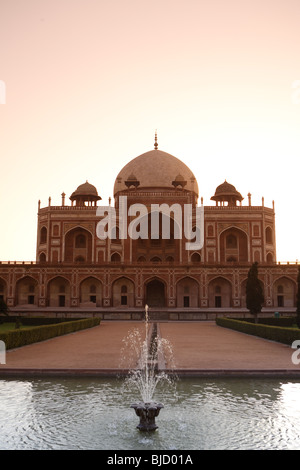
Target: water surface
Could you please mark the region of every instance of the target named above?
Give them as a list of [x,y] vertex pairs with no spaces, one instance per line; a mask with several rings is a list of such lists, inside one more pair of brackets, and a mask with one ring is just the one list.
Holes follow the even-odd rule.
[[65,449],[72,450],[104,449],[115,450],[159,450],[262,449],[300,449],[300,382],[265,379],[186,379],[178,380],[175,393],[173,388],[156,390],[154,398],[165,405],[156,421],[160,429],[152,433],[142,433],[136,429],[139,420],[130,404],[140,400],[139,395],[123,389],[124,381],[120,379],[91,378],[75,379],[64,379],[0,380],[0,449],[35,450]]

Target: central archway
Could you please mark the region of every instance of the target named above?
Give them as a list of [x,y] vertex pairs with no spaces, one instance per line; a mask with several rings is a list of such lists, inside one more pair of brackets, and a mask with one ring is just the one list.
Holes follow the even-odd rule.
[[166,302],[165,301],[165,284],[157,279],[153,279],[153,280],[147,283],[146,286],[146,303],[150,308],[152,307],[156,308],[165,307]]

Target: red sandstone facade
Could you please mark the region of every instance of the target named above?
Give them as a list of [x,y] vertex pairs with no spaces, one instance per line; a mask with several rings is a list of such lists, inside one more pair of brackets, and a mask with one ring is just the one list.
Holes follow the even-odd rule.
[[[48,207],[38,207],[38,220],[36,262],[29,263],[0,263],[0,294],[13,312],[73,313],[81,315],[96,314],[108,318],[138,318],[147,303],[153,311],[172,319],[211,318],[219,312],[231,314],[245,312],[245,297],[246,281],[249,268],[254,261],[259,262],[259,275],[264,287],[265,299],[265,312],[283,311],[290,312],[295,311],[297,267],[293,264],[281,265],[276,262],[275,217],[274,207],[252,206],[250,193],[245,206],[242,195],[230,184],[226,182],[217,187],[215,194],[211,198],[215,205],[204,206],[204,244],[201,249],[186,250],[186,237],[176,238],[176,221],[170,212],[170,238],[164,239],[160,231],[157,239],[150,239],[151,224],[150,211],[154,204],[167,204],[170,208],[174,203],[184,211],[188,204],[192,209],[192,220],[194,227],[199,194],[196,178],[185,164],[171,155],[157,149],[157,141],[154,149],[132,160],[122,169],[116,179],[114,189],[114,207],[116,214],[115,238],[100,239],[96,230],[100,219],[96,212],[101,200],[95,187],[87,182],[83,184],[70,196],[71,204],[67,205],[63,193],[61,206],[52,206],[50,198]],[[120,234],[120,204],[125,199],[133,215],[127,215],[126,230],[134,219],[136,204],[142,204],[147,210],[149,237],[135,240],[128,236],[124,240]]]

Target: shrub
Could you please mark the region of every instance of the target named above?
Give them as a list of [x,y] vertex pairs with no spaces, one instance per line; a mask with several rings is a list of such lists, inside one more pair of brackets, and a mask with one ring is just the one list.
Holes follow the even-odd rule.
[[23,326],[39,326],[51,324],[56,324],[64,322],[72,322],[83,319],[84,318],[67,318],[59,317],[61,318],[49,317],[37,317],[33,316],[33,317],[13,315],[8,315],[10,316],[2,317],[5,322],[6,323],[10,322],[14,323],[19,319],[21,322]]
[[84,329],[93,327],[100,324],[100,318],[90,318],[58,323],[51,325],[45,325],[24,330],[13,330],[6,333],[0,333],[0,340],[4,341],[6,346],[6,350],[19,347],[37,342],[43,341],[54,337],[67,334]]
[[248,321],[243,321],[234,319],[224,318],[216,318],[216,324],[220,326],[228,328],[248,334],[257,336],[266,339],[290,345],[296,340],[300,340],[300,330],[297,328],[291,328],[276,326],[268,325],[264,324],[252,323]]
[[[274,317],[258,318],[257,324],[261,324],[283,327],[291,327],[296,324],[296,318],[295,316],[293,317],[282,317],[278,318]],[[254,318],[236,318],[236,320],[239,320],[251,323],[252,323],[256,322]]]
[[262,285],[258,277],[258,263],[256,262],[252,264],[252,265],[248,273],[246,288],[246,304],[251,314],[255,316],[255,320],[257,323],[257,315],[261,312],[264,301],[264,297]]

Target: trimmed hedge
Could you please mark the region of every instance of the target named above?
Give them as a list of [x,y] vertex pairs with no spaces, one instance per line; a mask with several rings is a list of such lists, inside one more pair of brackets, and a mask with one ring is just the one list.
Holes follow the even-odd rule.
[[39,326],[52,324],[56,324],[64,322],[76,321],[84,318],[70,318],[58,317],[60,318],[52,317],[38,317],[16,316],[1,316],[0,314],[0,322],[7,323],[14,323],[18,320],[22,325],[27,326]]
[[[296,317],[278,317],[280,318],[272,317],[261,317],[263,318],[258,318],[257,320],[259,324],[265,324],[271,326],[287,327],[291,327],[296,324]],[[255,319],[250,317],[248,318],[236,318],[236,320],[239,320],[251,323],[255,323]]]
[[[274,326],[288,327],[291,326],[296,325],[296,317],[282,317],[278,318],[272,317],[267,317],[265,318],[259,318],[257,319],[257,323],[265,325]],[[255,323],[255,318],[235,318],[235,320],[239,320],[248,322],[249,323]]]
[[248,334],[257,336],[266,339],[286,344],[291,346],[294,340],[300,340],[300,329],[296,328],[291,328],[275,326],[257,323],[257,324],[245,321],[221,317],[216,319],[216,324],[222,327],[228,328]]
[[63,335],[89,328],[96,326],[100,324],[100,318],[90,318],[78,320],[57,323],[52,325],[46,325],[35,327],[31,329],[21,330],[13,330],[6,333],[0,333],[0,340],[4,341],[6,348],[6,350],[20,347],[26,345],[46,340],[54,337]]

